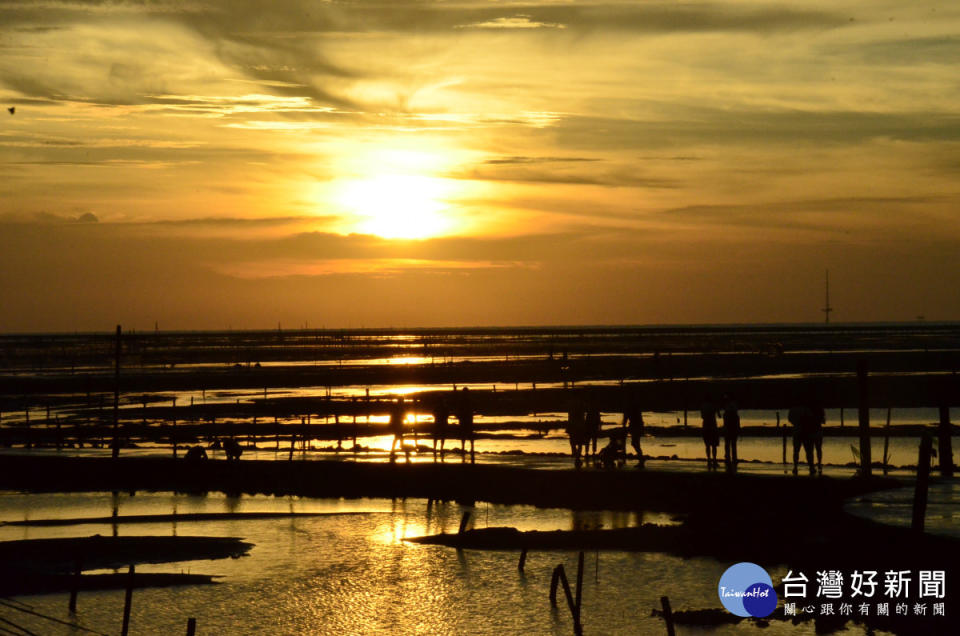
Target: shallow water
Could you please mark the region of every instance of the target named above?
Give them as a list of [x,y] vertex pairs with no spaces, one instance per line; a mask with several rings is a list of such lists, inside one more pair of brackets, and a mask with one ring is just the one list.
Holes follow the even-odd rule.
[[[487,464],[515,465],[529,468],[564,469],[573,467],[568,438],[561,430],[556,430],[542,438],[523,431],[504,431],[501,438],[475,440],[476,463]],[[705,450],[701,438],[694,436],[647,436],[641,441],[643,454],[648,457],[647,468],[671,470],[705,470]],[[786,464],[783,463],[783,439],[779,437],[742,437],[738,443],[739,471],[744,472],[782,473],[793,470],[793,439],[788,436],[786,442]],[[355,453],[349,449],[353,441],[345,438],[341,452],[335,452],[337,442],[313,441],[309,451],[294,450],[294,460],[334,460],[372,462],[387,462],[393,436],[384,435],[358,439],[358,443],[368,450]],[[822,446],[824,473],[836,476],[852,476],[856,471],[854,449],[860,449],[857,437],[825,437]],[[912,466],[916,464],[919,446],[919,437],[890,437],[888,450],[889,464],[893,466]],[[289,439],[284,439],[278,448],[274,442],[261,442],[256,449],[245,447],[242,460],[253,459],[287,461],[289,457]],[[110,448],[56,449],[46,448],[27,451],[21,448],[0,449],[0,456],[10,453],[23,454],[105,457],[111,454]],[[411,434],[405,441],[405,448],[410,451],[409,462],[434,462],[431,438],[420,434],[416,441],[421,451],[416,452]],[[144,444],[139,447],[121,450],[123,457],[171,456],[171,447],[161,444]],[[460,439],[448,439],[445,445],[445,462],[456,463],[462,462]],[[883,438],[873,437],[872,454],[874,461],[880,461],[883,453]],[[223,458],[223,452],[210,450],[211,458]],[[953,437],[953,448],[960,450],[960,437]],[[801,471],[806,460],[802,448],[799,457]],[[398,451],[397,458],[400,462],[409,461],[405,454]],[[890,474],[909,475],[909,471],[894,469]],[[724,449],[722,438],[717,455],[723,459]],[[507,432],[527,436],[523,438],[507,436]]]
[[[572,578],[576,570],[575,552],[530,552],[524,574],[518,573],[516,552],[459,550],[403,542],[404,537],[457,529],[463,508],[453,504],[427,506],[423,500],[315,500],[298,498],[199,496],[154,493],[116,498],[121,514],[258,511],[370,512],[366,514],[289,519],[241,520],[119,526],[120,535],[163,534],[237,536],[256,544],[249,556],[235,560],[199,561],[138,567],[138,571],[188,572],[224,575],[218,585],[135,591],[130,629],[133,634],[183,633],[188,616],[198,618],[198,633],[331,634],[391,633],[404,634],[493,634],[510,633],[571,634],[571,619],[565,606],[552,610],[548,598],[551,570],[561,561]],[[729,564],[710,559],[682,559],[662,554],[604,552],[587,554],[583,590],[583,625],[587,634],[638,634],[663,632],[662,620],[649,616],[663,594],[669,596],[675,609],[719,608],[716,583]],[[613,527],[668,520],[659,515],[612,513],[577,513],[528,507],[480,506],[474,510],[476,527],[507,525],[528,529],[569,529],[585,524]],[[110,494],[26,494],[0,493],[0,520],[106,515],[115,503]],[[113,634],[120,629],[123,591],[80,593],[77,619],[85,626]],[[0,527],[2,540],[111,533],[110,525],[50,528]],[[703,633],[813,634],[813,625],[799,627],[775,622],[764,631],[746,624],[706,631],[678,628],[678,634]],[[66,593],[18,598],[38,610],[68,621]],[[70,627],[57,627],[17,615],[18,622],[43,634],[77,634]],[[774,569],[770,573],[777,581],[786,572]]]
[[[928,485],[928,497],[924,528],[926,532],[960,539],[960,478],[955,477],[950,479],[936,478]],[[911,527],[915,487],[906,488],[873,493],[856,498],[845,506],[845,510],[853,514],[886,524],[903,527]]]

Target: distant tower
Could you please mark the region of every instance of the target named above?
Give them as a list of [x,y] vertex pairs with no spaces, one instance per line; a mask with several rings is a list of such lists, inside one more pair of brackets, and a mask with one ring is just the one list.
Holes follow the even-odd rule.
[[834,309],[830,306],[829,287],[829,270],[826,270],[825,287],[825,305],[822,310],[825,315],[825,324],[829,324],[830,313]]

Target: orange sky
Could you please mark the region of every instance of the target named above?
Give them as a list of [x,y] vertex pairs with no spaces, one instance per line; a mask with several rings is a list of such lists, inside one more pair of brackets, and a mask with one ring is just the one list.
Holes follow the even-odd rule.
[[0,331],[153,329],[249,328],[546,324],[813,322],[821,320],[824,271],[830,269],[835,321],[960,320],[960,98],[960,8],[944,2],[771,1],[669,2],[312,1],[86,2],[34,0],[0,2],[0,105],[17,109],[0,120]]

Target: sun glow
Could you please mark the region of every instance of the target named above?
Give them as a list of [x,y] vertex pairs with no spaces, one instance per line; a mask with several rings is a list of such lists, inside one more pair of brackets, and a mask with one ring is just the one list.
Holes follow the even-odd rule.
[[450,207],[445,198],[453,188],[447,180],[434,177],[406,174],[380,174],[366,178],[355,179],[344,182],[340,189],[338,200],[346,209],[357,217],[354,232],[373,234],[386,238],[405,239],[422,239],[444,234],[451,228],[452,224],[446,213]]

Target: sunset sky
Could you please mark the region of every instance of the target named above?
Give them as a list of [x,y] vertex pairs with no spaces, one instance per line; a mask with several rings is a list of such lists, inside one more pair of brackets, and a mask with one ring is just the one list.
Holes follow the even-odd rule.
[[941,1],[754,0],[609,2],[384,1],[0,1],[0,332],[148,329],[323,327],[774,322],[822,322],[824,272],[829,268],[834,321],[960,320],[960,3]]

